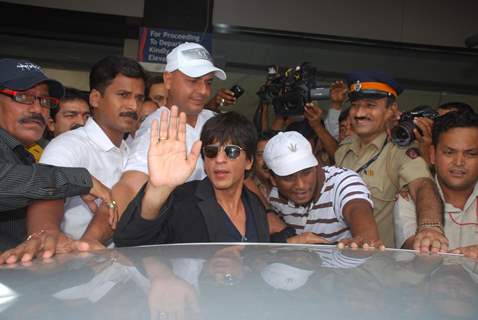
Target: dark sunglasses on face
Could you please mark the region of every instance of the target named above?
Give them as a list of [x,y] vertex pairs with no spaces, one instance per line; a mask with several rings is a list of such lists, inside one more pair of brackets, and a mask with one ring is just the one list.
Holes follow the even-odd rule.
[[234,145],[226,145],[222,146],[215,144],[213,145],[207,145],[202,148],[204,156],[210,158],[215,158],[221,149],[223,149],[227,157],[231,160],[237,159],[239,156],[242,149],[240,146]]
[[49,109],[56,106],[60,104],[60,100],[56,98],[47,96],[37,96],[29,94],[22,92],[6,89],[0,89],[0,93],[11,97],[15,102],[23,104],[30,105],[34,104],[36,100],[39,100],[40,105],[45,108]]

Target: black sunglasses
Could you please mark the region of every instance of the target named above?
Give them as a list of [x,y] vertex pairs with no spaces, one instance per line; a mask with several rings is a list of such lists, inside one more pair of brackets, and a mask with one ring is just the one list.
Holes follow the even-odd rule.
[[209,158],[215,158],[219,152],[220,149],[223,149],[227,157],[231,160],[237,159],[239,156],[242,149],[240,146],[234,145],[226,145],[222,146],[215,144],[213,145],[207,145],[202,148],[204,156],[208,157]]

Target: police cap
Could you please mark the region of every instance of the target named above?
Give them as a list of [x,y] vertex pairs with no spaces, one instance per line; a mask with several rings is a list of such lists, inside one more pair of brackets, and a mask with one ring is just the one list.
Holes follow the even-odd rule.
[[396,98],[404,89],[392,78],[386,74],[380,71],[361,71],[359,72],[355,72],[347,75],[347,82],[349,89],[349,98],[351,101],[365,98],[377,99],[389,96],[393,96]]

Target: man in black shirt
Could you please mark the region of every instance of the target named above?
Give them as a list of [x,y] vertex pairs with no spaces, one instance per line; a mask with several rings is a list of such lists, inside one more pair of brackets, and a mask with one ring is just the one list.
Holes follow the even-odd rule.
[[[153,122],[148,158],[149,180],[132,201],[119,221],[114,237],[116,246],[127,246],[168,243],[212,242],[269,242],[268,224],[263,207],[258,198],[243,185],[246,172],[252,169],[257,137],[253,124],[243,116],[235,112],[222,113],[208,120],[202,129],[201,140],[195,142],[190,153],[186,152],[186,115],[182,112],[178,118],[178,108],[174,105],[171,109],[169,122],[167,112],[161,113],[161,123],[159,133],[157,121]],[[193,171],[201,151],[207,176],[204,180],[184,183]]]
[[[13,59],[0,59],[0,213],[0,250],[8,249],[20,243],[27,238],[25,224],[26,207],[35,199],[59,199],[77,195],[82,195],[93,206],[94,198],[100,198],[108,203],[112,202],[110,190],[89,174],[86,169],[78,168],[64,168],[35,164],[34,158],[26,149],[41,138],[45,130],[50,108],[58,103],[64,92],[63,86],[57,81],[48,79],[39,66],[28,61]],[[4,257],[0,257],[1,264]]]

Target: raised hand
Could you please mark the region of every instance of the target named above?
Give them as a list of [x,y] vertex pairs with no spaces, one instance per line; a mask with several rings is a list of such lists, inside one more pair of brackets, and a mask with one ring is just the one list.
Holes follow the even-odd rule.
[[320,107],[315,105],[312,103],[306,103],[304,107],[304,115],[307,120],[312,128],[317,128],[323,126],[321,120],[321,116],[322,118],[323,111]]
[[331,84],[330,89],[330,98],[331,102],[336,104],[340,106],[344,103],[347,97],[348,91],[346,84],[342,81],[336,81]]
[[217,93],[215,97],[215,99],[216,105],[221,107],[224,106],[229,106],[235,104],[236,100],[237,100],[232,91],[224,88],[221,88]]
[[189,178],[195,168],[198,159],[200,155],[201,141],[196,141],[193,146],[191,152],[187,155],[186,138],[186,117],[185,113],[178,114],[178,108],[174,105],[169,112],[162,112],[160,119],[160,127],[158,131],[158,121],[153,121],[151,132],[150,146],[148,152],[148,158],[149,180],[150,185],[155,188],[162,187],[173,189],[182,184]]
[[414,123],[418,127],[413,129],[414,134],[418,143],[419,151],[420,149],[420,154],[425,161],[430,165],[430,151],[432,144],[432,131],[434,120],[424,117],[419,117],[414,119]]

